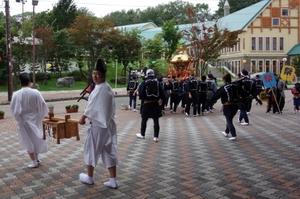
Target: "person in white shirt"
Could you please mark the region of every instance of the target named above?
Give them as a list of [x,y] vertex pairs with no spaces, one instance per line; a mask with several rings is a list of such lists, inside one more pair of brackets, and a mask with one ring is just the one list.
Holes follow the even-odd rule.
[[10,109],[13,116],[18,123],[17,130],[19,137],[20,143],[24,152],[24,153],[28,153],[32,161],[33,162],[27,166],[33,168],[37,167],[40,161],[38,155],[38,154],[43,153],[47,153],[48,149],[46,140],[41,139],[43,135],[42,130],[42,121],[49,112],[48,107],[41,94],[38,90],[33,89],[30,87],[31,83],[30,77],[28,73],[21,73],[19,76],[22,88],[13,94],[12,99],[10,105]]
[[108,169],[110,176],[110,180],[103,185],[113,188],[117,188],[118,184],[116,178],[116,169],[118,162],[118,156],[116,148],[117,141],[117,137],[115,117],[115,105],[114,94],[110,86],[106,81],[106,63],[101,59],[99,59],[92,75],[95,87],[89,97],[87,106],[82,116],[79,121],[79,124],[84,125],[86,117],[90,122],[90,127],[87,132],[83,151],[84,159],[87,169],[87,174],[81,173],[79,176],[80,181],[87,184],[94,184],[94,180],[93,173],[100,157],[101,156],[104,166]]

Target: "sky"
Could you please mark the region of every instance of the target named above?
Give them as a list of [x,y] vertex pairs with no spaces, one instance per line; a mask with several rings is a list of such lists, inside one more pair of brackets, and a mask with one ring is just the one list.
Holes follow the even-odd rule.
[[[94,13],[98,17],[102,17],[112,12],[124,10],[135,9],[145,10],[148,7],[154,7],[160,4],[168,4],[171,0],[107,0],[109,1],[101,0],[74,0],[74,1],[78,8],[82,7],[86,7],[90,11]],[[12,16],[17,14],[21,14],[24,8],[24,12],[33,12],[32,0],[23,0],[24,4],[15,2],[17,0],[9,0],[10,10],[10,15]],[[38,4],[35,8],[35,12],[38,13],[52,8],[59,0],[39,0]],[[183,0],[194,4],[199,3],[204,3],[208,4],[212,12],[218,9],[219,0]],[[5,12],[5,5],[4,0],[0,0],[0,12]]]

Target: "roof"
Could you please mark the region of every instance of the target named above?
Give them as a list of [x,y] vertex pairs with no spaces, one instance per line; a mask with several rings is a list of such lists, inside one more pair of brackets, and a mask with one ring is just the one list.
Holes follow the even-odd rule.
[[218,24],[222,26],[222,29],[226,28],[230,30],[231,31],[242,30],[246,30],[246,29],[251,22],[256,19],[259,14],[273,1],[271,0],[263,0],[255,4],[249,6],[238,11],[225,16],[219,19]]
[[120,26],[116,26],[117,29],[122,30],[129,31],[136,28],[137,29],[141,31],[142,32],[149,29],[155,28],[159,27],[157,25],[151,22],[146,22],[148,23],[143,23],[135,24]]
[[291,48],[291,50],[286,54],[289,56],[293,56],[300,55],[300,43],[299,43],[295,45]]

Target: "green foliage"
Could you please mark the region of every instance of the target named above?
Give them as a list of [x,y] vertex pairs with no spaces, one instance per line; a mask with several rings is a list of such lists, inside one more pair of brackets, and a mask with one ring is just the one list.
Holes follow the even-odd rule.
[[186,16],[186,12],[187,8],[193,9],[196,13],[200,13],[201,18],[207,20],[213,19],[211,13],[210,15],[210,10],[207,4],[202,4],[200,3],[194,4],[187,1],[175,0],[176,1],[171,1],[166,4],[160,4],[154,7],[149,7],[143,10],[137,9],[135,10],[131,9],[126,12],[125,10],[113,12],[108,15],[117,27],[118,26],[132,24],[136,24],[140,23],[151,22],[155,23],[159,27],[163,25],[167,21],[174,20],[175,24],[185,24],[189,22]]
[[4,115],[6,113],[4,111],[0,110],[0,115]]
[[[233,13],[244,8],[254,4],[263,0],[249,0],[245,1],[237,0],[227,0],[229,4],[230,6],[230,13]],[[215,18],[219,18],[224,16],[224,5],[226,1],[226,0],[220,0],[218,5],[219,9],[217,10],[215,14]]]
[[296,67],[295,68],[295,73],[297,77],[300,77],[300,55],[296,55],[298,56],[292,58],[292,66]]
[[79,107],[79,105],[78,104],[74,104],[70,107],[73,109],[78,109]]
[[[45,75],[46,77],[47,80],[51,80],[52,77],[51,74],[47,73],[46,74],[42,73],[35,73],[35,80],[38,81],[42,81],[40,82],[44,81]],[[31,81],[33,78],[33,73],[28,74],[30,75]]]
[[60,30],[65,29],[71,27],[72,24],[77,14],[77,7],[74,1],[75,0],[59,0],[57,4],[54,6],[50,16],[51,16],[51,20],[53,24],[54,29],[56,30]]
[[66,104],[65,109],[78,109],[79,107],[79,105],[78,104],[75,104],[71,105],[67,105]]
[[48,104],[48,109],[52,110],[51,109],[53,110],[54,109],[54,105],[52,104]]
[[165,57],[171,57],[173,53],[177,50],[178,45],[181,38],[181,34],[180,34],[178,26],[175,26],[175,24],[173,20],[169,20],[171,21],[167,21],[162,27],[162,37],[166,44]]
[[132,29],[132,30],[124,32],[120,37],[117,43],[115,44],[113,52],[114,57],[118,58],[118,62],[119,61],[123,64],[124,68],[124,72],[123,76],[126,76],[127,68],[130,62],[131,63],[140,59],[140,57],[142,45],[140,33],[141,32],[137,29]]
[[77,81],[85,81],[86,80],[82,75],[81,71],[77,70],[75,71],[70,72],[69,71],[68,76],[70,76],[74,77],[74,80]]
[[143,51],[145,58],[152,60],[156,60],[161,58],[162,57],[163,41],[161,35],[157,34],[153,39],[148,39],[143,41]]

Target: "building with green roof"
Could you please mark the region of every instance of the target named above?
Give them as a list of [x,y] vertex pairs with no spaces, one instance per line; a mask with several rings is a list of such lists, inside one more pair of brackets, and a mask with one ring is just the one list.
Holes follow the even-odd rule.
[[[214,60],[214,65],[226,67],[235,74],[240,72],[242,69],[246,69],[252,73],[259,72],[273,72],[279,74],[282,67],[290,62],[289,55],[295,55],[300,53],[300,11],[299,0],[263,0],[257,3],[233,13],[229,12],[230,6],[226,0],[224,11],[224,16],[218,20],[218,26],[222,29],[226,28],[231,31],[241,30],[242,31],[239,35],[239,42],[231,48],[226,48],[221,51],[221,55],[218,60]],[[162,32],[161,28],[152,23],[135,24],[122,27],[128,30],[133,27],[137,27],[141,31],[141,35],[146,39],[153,38],[156,34]],[[188,29],[191,25],[189,24],[183,24],[178,26],[180,30]],[[211,27],[215,22],[204,22],[207,24],[211,23]],[[209,62],[213,62],[213,60],[205,60]]]

